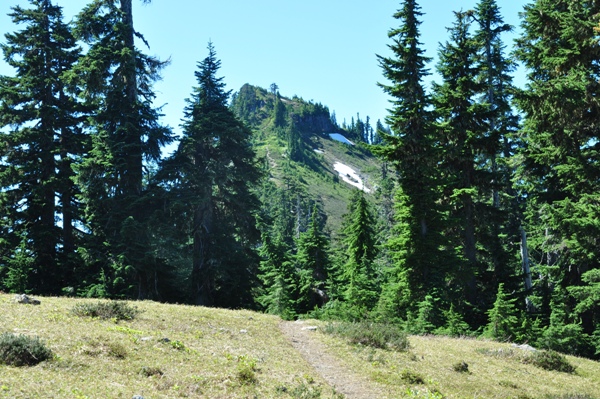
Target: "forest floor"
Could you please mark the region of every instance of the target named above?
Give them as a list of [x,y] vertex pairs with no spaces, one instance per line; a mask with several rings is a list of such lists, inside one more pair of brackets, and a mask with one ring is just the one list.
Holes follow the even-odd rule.
[[281,321],[280,328],[283,333],[290,341],[292,345],[317,372],[329,384],[334,388],[336,392],[343,394],[348,399],[369,399],[381,397],[381,391],[372,382],[348,368],[339,360],[334,356],[328,352],[327,347],[322,343],[318,339],[315,335],[314,327],[298,319],[298,321]]

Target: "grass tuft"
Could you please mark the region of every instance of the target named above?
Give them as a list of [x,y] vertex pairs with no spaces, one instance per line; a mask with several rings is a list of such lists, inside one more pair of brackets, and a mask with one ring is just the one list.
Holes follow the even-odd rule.
[[350,343],[360,345],[383,349],[392,349],[398,351],[405,351],[409,349],[410,345],[407,334],[398,326],[388,324],[365,322],[358,322],[354,323],[346,322],[330,323],[325,327],[325,332],[346,338]]
[[155,367],[143,366],[140,371],[140,374],[146,377],[151,377],[155,376],[160,377],[164,375],[164,373],[159,367]]
[[44,361],[52,358],[53,354],[38,337],[31,337],[23,335],[17,335],[9,333],[5,333],[0,336],[0,364],[20,367],[25,366],[32,366]]
[[256,374],[257,370],[258,372],[256,360],[250,358],[246,356],[239,356],[237,366],[237,377],[239,382],[243,385],[247,385],[259,383]]
[[133,320],[140,312],[138,308],[130,305],[126,302],[122,301],[101,301],[103,302],[90,303],[88,302],[76,304],[71,311],[76,315],[82,317],[87,317],[98,318],[106,320],[113,319],[120,322],[121,320],[128,321]]
[[469,367],[467,363],[463,361],[460,362],[456,363],[452,365],[452,367],[455,372],[465,373],[469,373]]
[[522,361],[525,363],[534,365],[545,370],[572,373],[575,371],[576,367],[570,364],[564,355],[560,354],[557,352],[549,350],[541,350],[533,352]]
[[405,369],[401,371],[400,377],[401,379],[404,383],[412,385],[421,385],[425,384],[425,379],[419,374],[410,370],[406,369]]

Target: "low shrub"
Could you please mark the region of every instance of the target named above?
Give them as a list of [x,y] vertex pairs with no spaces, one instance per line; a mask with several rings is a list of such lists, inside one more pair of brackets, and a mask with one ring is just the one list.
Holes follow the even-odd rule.
[[156,367],[153,367],[145,366],[141,368],[140,373],[142,375],[146,377],[150,377],[155,376],[160,377],[164,375],[164,373],[160,368]]
[[516,384],[511,381],[505,380],[501,380],[497,383],[501,386],[505,388],[519,389],[517,388],[519,388],[517,384]]
[[326,325],[325,332],[341,336],[346,338],[353,344],[363,345],[377,348],[386,349],[390,348],[399,351],[406,351],[410,346],[407,334],[398,326],[388,324],[365,322],[348,323],[350,322],[332,323]]
[[256,375],[257,369],[257,365],[256,360],[250,358],[246,356],[239,356],[237,360],[238,360],[237,369],[237,377],[239,381],[242,385],[253,384],[257,383],[258,379]]
[[401,372],[400,377],[402,381],[408,384],[414,385],[418,385],[425,384],[425,379],[420,375],[410,370],[405,369]]
[[125,321],[133,320],[140,312],[138,308],[130,305],[126,302],[120,301],[101,301],[103,302],[89,303],[77,303],[71,311],[76,315],[82,317],[90,317],[104,319],[126,320]]
[[468,373],[469,373],[469,367],[467,363],[463,361],[456,363],[452,367],[455,372]]
[[110,356],[119,359],[124,359],[126,358],[128,354],[127,350],[123,344],[112,342],[107,345],[107,351]]
[[24,366],[32,366],[44,361],[52,358],[53,354],[38,337],[31,337],[23,335],[17,335],[9,333],[0,334],[0,364],[15,366],[19,367]]
[[554,351],[548,350],[541,350],[533,352],[523,360],[524,363],[531,364],[546,370],[563,372],[568,373],[573,373],[576,368],[568,362],[565,356]]

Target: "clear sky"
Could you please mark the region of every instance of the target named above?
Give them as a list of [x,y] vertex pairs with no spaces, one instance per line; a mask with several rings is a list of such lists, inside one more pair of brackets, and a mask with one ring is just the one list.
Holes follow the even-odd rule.
[[[389,55],[387,31],[399,24],[392,16],[402,3],[398,0],[155,0],[146,6],[139,0],[134,0],[134,26],[150,43],[150,49],[144,48],[144,52],[172,61],[163,73],[163,80],[155,85],[157,96],[156,105],[164,105],[164,122],[178,132],[185,98],[189,97],[195,82],[194,73],[197,63],[207,56],[207,42],[212,41],[223,66],[220,71],[229,90],[237,91],[245,83],[267,88],[273,83],[277,84],[282,95],[289,97],[294,95],[323,104],[336,113],[338,122],[348,121],[359,112],[363,121],[368,114],[373,122],[386,117],[389,99],[376,84],[384,80],[375,54]],[[424,13],[421,30],[423,46],[430,57],[435,57],[440,43],[447,40],[446,28],[454,22],[452,11],[467,10],[476,4],[478,0],[420,0],[420,4]],[[13,5],[30,6],[27,0],[0,0],[0,41],[5,42],[4,33],[18,30],[7,15]],[[506,22],[518,28],[520,23],[518,15],[528,0],[497,0]],[[88,2],[84,0],[55,0],[63,9],[67,22]],[[12,75],[13,71],[1,60],[0,75]],[[512,46],[513,35],[507,35],[505,41],[508,47]],[[516,84],[522,83],[522,77],[517,76]],[[434,72],[435,61],[429,65]]]

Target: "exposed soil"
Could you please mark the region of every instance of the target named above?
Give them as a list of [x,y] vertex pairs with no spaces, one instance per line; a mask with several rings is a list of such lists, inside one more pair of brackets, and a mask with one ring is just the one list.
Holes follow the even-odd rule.
[[310,329],[310,325],[300,321],[291,322],[289,321],[283,321],[280,325],[280,329],[290,340],[293,346],[337,392],[344,394],[349,399],[370,399],[382,397],[380,391],[369,381],[364,377],[355,373],[347,367],[337,358],[327,352],[326,346],[319,341],[315,331]]

